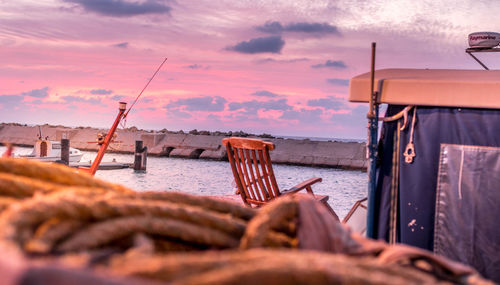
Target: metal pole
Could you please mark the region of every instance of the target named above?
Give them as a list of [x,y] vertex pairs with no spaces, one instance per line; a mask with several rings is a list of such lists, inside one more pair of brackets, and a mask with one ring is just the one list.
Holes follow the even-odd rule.
[[368,238],[375,238],[375,208],[376,186],[376,155],[377,147],[378,125],[378,110],[377,93],[374,89],[375,79],[375,61],[376,43],[372,43],[371,72],[370,92],[369,112],[367,116],[369,120],[368,146],[369,158],[369,171],[368,198],[367,221],[367,226],[366,233]]
[[466,53],[467,53],[482,66],[485,70],[489,70],[487,66],[483,64],[480,60],[469,51],[466,51]]

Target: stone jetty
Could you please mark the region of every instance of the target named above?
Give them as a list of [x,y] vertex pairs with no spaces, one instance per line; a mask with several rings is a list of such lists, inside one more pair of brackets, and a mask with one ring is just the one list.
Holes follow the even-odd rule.
[[[115,141],[111,145],[109,152],[134,153],[136,140],[143,140],[143,146],[147,146],[149,155],[200,159],[227,160],[227,154],[222,143],[223,135],[207,135],[166,132],[151,132],[142,130],[118,129]],[[274,163],[348,169],[366,170],[368,163],[366,156],[366,148],[364,143],[354,142],[321,141],[274,138],[265,138],[265,140],[273,142],[277,147],[271,153],[271,158]],[[73,128],[57,126],[44,125],[40,126],[43,138],[51,140],[69,139],[72,147],[82,150],[96,150],[100,147],[96,143],[98,133],[106,134],[108,130],[92,128]],[[39,126],[29,126],[14,124],[0,124],[0,143],[9,143],[20,146],[33,146],[38,137],[39,131]]]

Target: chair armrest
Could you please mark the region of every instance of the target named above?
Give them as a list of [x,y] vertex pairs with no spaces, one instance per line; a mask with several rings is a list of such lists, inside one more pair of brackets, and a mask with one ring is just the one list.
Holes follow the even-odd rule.
[[305,189],[312,194],[312,190],[310,186],[314,184],[322,181],[322,178],[317,177],[313,177],[301,183],[296,185],[289,189],[282,191],[281,194],[284,195],[288,194],[295,193],[304,189]]

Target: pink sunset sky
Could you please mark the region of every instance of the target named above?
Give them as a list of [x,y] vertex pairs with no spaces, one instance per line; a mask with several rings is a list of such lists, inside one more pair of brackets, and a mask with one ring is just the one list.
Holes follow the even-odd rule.
[[[119,101],[132,102],[164,58],[168,60],[129,115],[127,125],[149,130],[173,130],[243,131],[258,134],[365,139],[367,105],[349,103],[347,99],[349,79],[370,69],[370,42],[377,42],[377,67],[482,69],[465,51],[468,33],[480,31],[500,32],[500,5],[497,0],[330,0],[198,0],[194,1],[130,0],[0,0],[0,122],[75,126],[110,127],[116,115]],[[500,68],[500,59],[493,54],[479,54],[480,58],[491,68]]]

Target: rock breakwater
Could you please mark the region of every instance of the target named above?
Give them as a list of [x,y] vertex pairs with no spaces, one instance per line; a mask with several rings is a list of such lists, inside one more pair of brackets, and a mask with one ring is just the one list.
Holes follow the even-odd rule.
[[[227,160],[226,150],[222,144],[222,139],[227,136],[221,135],[176,133],[168,132],[151,132],[140,130],[129,130],[117,130],[116,142],[112,143],[110,152],[133,153],[135,149],[135,140],[142,140],[144,146],[148,146],[148,155],[190,158],[197,159]],[[368,164],[366,157],[365,143],[353,142],[323,141],[273,138],[263,138],[267,141],[271,141],[276,145],[276,149],[270,153],[273,163],[323,167],[365,170]],[[108,130],[92,128],[74,128],[47,125],[39,126],[27,126],[12,124],[0,124],[0,143],[9,143],[20,146],[33,146],[38,137],[40,128],[43,137],[52,140],[69,139],[71,146],[83,150],[96,151],[99,147],[96,142],[98,133],[104,133]]]

